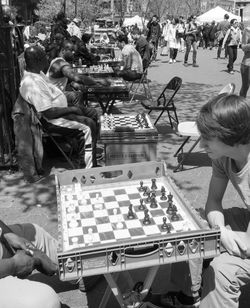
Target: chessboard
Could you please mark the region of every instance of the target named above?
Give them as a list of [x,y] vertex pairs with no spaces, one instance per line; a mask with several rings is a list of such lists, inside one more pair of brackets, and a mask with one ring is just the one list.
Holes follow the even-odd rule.
[[[60,276],[63,281],[75,277],[86,276],[150,266],[201,257],[210,257],[219,253],[220,243],[220,230],[210,230],[192,208],[181,196],[173,183],[164,175],[156,176],[155,170],[162,170],[161,163],[151,162],[104,167],[95,170],[75,170],[64,173],[56,178],[57,186],[59,243],[58,256]],[[117,170],[122,170],[122,175],[113,177],[113,171],[116,175]],[[141,177],[135,175],[140,171]]]
[[119,131],[119,129],[122,131],[126,131],[126,128],[128,128],[128,131],[143,130],[148,130],[150,129],[155,130],[155,128],[150,119],[148,115],[144,113],[141,113],[137,114],[115,114],[117,115],[110,114],[106,114],[100,118],[101,126],[101,132],[113,130]]
[[75,70],[80,74],[84,74],[96,76],[110,76],[114,75],[114,70],[107,64],[98,64],[100,65],[96,65],[88,67],[77,67]]
[[154,235],[162,235],[168,233],[173,233],[194,230],[197,228],[197,224],[189,218],[185,212],[162,181],[154,179],[137,182],[131,182],[127,185],[114,188],[106,188],[87,191],[81,189],[81,184],[77,183],[63,187],[61,187],[61,202],[63,210],[62,215],[64,222],[64,251],[94,245],[98,247],[102,244],[104,244],[126,240],[135,240]]

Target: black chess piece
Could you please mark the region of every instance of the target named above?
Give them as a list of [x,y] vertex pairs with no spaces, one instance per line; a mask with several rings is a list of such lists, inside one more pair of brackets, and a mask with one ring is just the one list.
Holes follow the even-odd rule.
[[151,201],[151,193],[149,189],[148,189],[147,193],[147,197],[145,201],[146,203],[150,203]]
[[172,215],[174,213],[173,208],[173,203],[171,202],[170,201],[168,207],[166,211],[167,214]]
[[152,180],[151,178],[152,183],[151,188],[152,190],[156,190],[157,189],[156,180],[154,177]]
[[144,225],[148,225],[151,224],[150,218],[148,213],[148,209],[145,209],[144,212],[144,216],[143,223]]
[[168,202],[173,202],[173,194],[172,196],[171,191],[168,195]]
[[166,191],[165,187],[163,185],[161,188],[161,193]]
[[179,221],[179,217],[176,211],[174,211],[171,217],[171,221]]
[[166,193],[167,192],[162,190],[161,192],[161,196],[160,199],[163,200],[167,200]]
[[163,217],[163,222],[162,227],[161,225],[162,230],[167,231],[169,234],[171,230],[171,225],[167,223],[167,218],[165,217]]
[[153,198],[151,195],[150,206],[150,208],[157,208],[157,202],[154,196]]
[[133,205],[131,204],[130,203],[128,212],[127,217],[129,219],[134,219],[135,217],[135,215],[133,211]]
[[144,189],[143,196],[147,196],[148,188],[147,186],[144,186]]
[[139,210],[144,210],[145,208],[144,204],[143,203],[143,199],[140,199],[140,203]]
[[141,192],[145,191],[144,190],[143,183],[143,181],[140,181],[140,186],[138,190]]

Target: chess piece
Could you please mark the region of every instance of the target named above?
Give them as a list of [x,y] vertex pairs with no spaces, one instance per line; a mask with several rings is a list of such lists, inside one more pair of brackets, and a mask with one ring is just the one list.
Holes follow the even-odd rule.
[[143,181],[140,181],[140,186],[138,190],[141,192],[145,191],[144,190],[143,183]]
[[140,199],[140,203],[139,210],[140,210],[144,211],[145,207],[143,203],[143,199]]
[[93,230],[94,229],[90,228],[88,230],[88,241],[89,243],[93,242],[94,239],[93,234]]
[[168,202],[173,202],[173,196],[170,192],[168,195]]
[[128,219],[134,219],[135,217],[135,215],[133,211],[133,207],[132,209],[133,205],[131,203],[129,206],[129,210],[127,216]]
[[144,225],[148,225],[151,224],[150,218],[148,213],[148,209],[145,209],[144,212],[144,216],[143,223]]
[[117,229],[123,229],[124,225],[123,227],[122,219],[121,215],[118,215],[117,220],[117,224],[116,225]]
[[151,179],[152,183],[151,188],[152,190],[156,190],[157,188],[156,181],[155,177],[154,179]]
[[171,221],[179,221],[179,217],[176,211],[174,211],[171,217]]
[[143,196],[147,196],[148,188],[147,186],[144,186],[144,189]]
[[165,190],[161,190],[161,195],[160,199],[163,200],[167,200],[166,193],[166,191]]
[[168,207],[166,211],[167,214],[172,215],[174,211],[173,210],[173,204],[174,203],[170,202]]
[[156,200],[154,196],[151,196],[150,207],[151,208],[157,208],[157,204]]
[[167,218],[165,217],[163,217],[163,222],[162,227],[161,225],[162,230],[167,231],[169,231],[169,225],[167,223]]
[[150,203],[151,201],[151,193],[149,189],[148,189],[147,193],[147,197],[145,201],[146,203]]

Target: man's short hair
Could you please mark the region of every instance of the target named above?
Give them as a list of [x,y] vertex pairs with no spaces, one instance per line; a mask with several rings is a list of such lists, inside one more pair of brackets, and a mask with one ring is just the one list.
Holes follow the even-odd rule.
[[235,94],[220,94],[211,100],[202,107],[198,115],[196,120],[197,126],[202,138],[209,140],[213,138],[216,138],[225,144],[232,146],[239,144],[246,144],[250,142],[250,102],[244,98]]
[[26,48],[24,53],[24,57],[27,69],[31,69],[38,66],[40,67],[44,62],[45,61],[47,61],[46,54],[44,50],[41,47],[37,46],[33,46]]
[[118,42],[125,42],[125,44],[128,44],[128,39],[127,35],[121,34],[119,34],[116,39],[117,39]]
[[132,35],[141,35],[141,32],[139,28],[134,28],[132,31]]
[[224,17],[224,19],[229,19],[229,15],[227,14],[225,14]]

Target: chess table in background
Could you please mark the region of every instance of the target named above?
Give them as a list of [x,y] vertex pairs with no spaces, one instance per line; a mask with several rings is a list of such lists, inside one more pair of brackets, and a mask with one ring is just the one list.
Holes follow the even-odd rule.
[[79,66],[78,66],[74,68],[77,73],[85,75],[89,75],[95,77],[111,77],[115,75],[113,68],[108,65],[103,63],[104,64],[94,65],[89,67]]
[[122,114],[108,115],[106,114],[100,117],[101,126],[100,131],[100,141],[104,144],[105,160],[105,164],[108,165],[130,163],[156,160],[157,144],[158,134],[157,130],[153,124],[149,114],[141,113],[143,114]]
[[[145,162],[124,165],[120,165],[91,169],[67,171],[56,175],[56,187],[57,191],[59,244],[58,251],[59,273],[61,280],[69,280],[78,278],[82,276],[87,276],[117,272],[188,260],[195,258],[211,258],[220,253],[220,230],[209,229],[207,224],[199,217],[197,213],[185,199],[167,175],[165,163],[161,162]],[[156,187],[151,186],[155,180]],[[170,211],[170,206],[176,209]],[[143,203],[143,209],[139,206]]]

